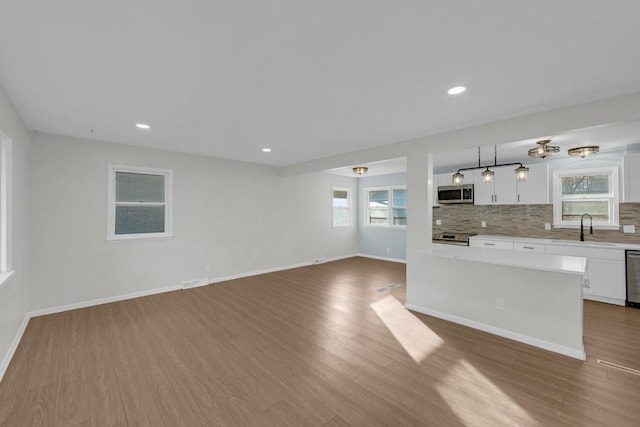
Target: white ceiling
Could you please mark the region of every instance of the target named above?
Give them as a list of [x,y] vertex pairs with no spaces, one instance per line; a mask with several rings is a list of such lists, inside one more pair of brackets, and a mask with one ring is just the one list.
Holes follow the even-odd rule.
[[[535,111],[640,90],[639,1],[545,0],[527,2],[491,1],[359,0],[183,1],[115,0],[100,2],[81,0],[2,0],[0,30],[0,83],[30,128],[41,131],[282,166]],[[469,90],[455,98],[445,94],[449,87],[462,84]],[[134,123],[150,123],[151,131],[136,131]],[[266,145],[274,150],[267,155],[259,150]]]

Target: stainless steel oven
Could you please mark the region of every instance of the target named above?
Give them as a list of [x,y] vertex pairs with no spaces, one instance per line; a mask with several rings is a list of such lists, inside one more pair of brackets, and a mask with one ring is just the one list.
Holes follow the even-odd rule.
[[466,184],[461,186],[439,186],[437,190],[438,194],[437,200],[438,204],[474,204],[474,188],[473,184]]

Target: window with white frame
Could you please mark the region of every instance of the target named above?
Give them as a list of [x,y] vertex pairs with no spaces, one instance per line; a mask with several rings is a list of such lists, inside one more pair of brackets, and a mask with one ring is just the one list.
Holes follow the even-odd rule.
[[351,188],[346,188],[334,187],[332,190],[332,227],[347,227],[352,225],[351,198]]
[[157,169],[126,166],[110,165],[109,170],[109,210],[108,239],[155,238],[172,236],[172,171]]
[[371,226],[392,227],[405,227],[407,223],[407,209],[406,204],[407,194],[405,186],[397,186],[393,187],[381,187],[365,189],[367,207],[366,214],[366,224]]
[[[554,173],[554,226],[562,228],[574,228],[580,226],[580,221],[584,214],[590,215],[593,219],[594,228],[607,229],[618,229],[618,213],[619,195],[618,186],[619,176],[617,167],[584,170],[564,171]],[[590,222],[589,218],[585,217]]]

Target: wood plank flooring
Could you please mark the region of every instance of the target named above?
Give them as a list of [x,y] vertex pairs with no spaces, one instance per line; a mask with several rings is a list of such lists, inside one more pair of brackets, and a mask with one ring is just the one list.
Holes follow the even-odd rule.
[[[467,426],[640,426],[640,377],[597,365],[597,358],[640,369],[640,310],[585,301],[585,342],[589,360],[583,362],[403,309],[405,265],[361,258],[351,259],[50,315],[32,319],[0,387],[0,426],[89,426],[134,425],[163,426],[302,426],[306,425]],[[383,294],[374,290],[393,282],[404,285]]]

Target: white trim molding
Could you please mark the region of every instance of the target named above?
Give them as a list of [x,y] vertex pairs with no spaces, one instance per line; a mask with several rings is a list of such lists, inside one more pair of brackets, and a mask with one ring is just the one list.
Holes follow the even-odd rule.
[[359,253],[355,256],[361,257],[379,260],[399,263],[406,264],[406,260],[397,258],[385,257],[366,254],[362,253]]
[[29,312],[30,317],[35,317],[67,311],[115,302],[147,296],[162,293],[174,291],[182,289],[182,285],[175,285],[166,287],[153,289],[131,293],[124,294],[85,301],[47,308],[33,310]]
[[454,315],[410,304],[405,304],[405,308],[414,311],[434,317],[482,331],[520,342],[583,361],[587,360],[583,345],[582,349],[576,349],[532,337],[501,328],[489,325]]
[[16,351],[24,333],[26,330],[30,317],[29,313],[27,313],[24,318],[19,328],[0,365],[0,382],[1,382]]

